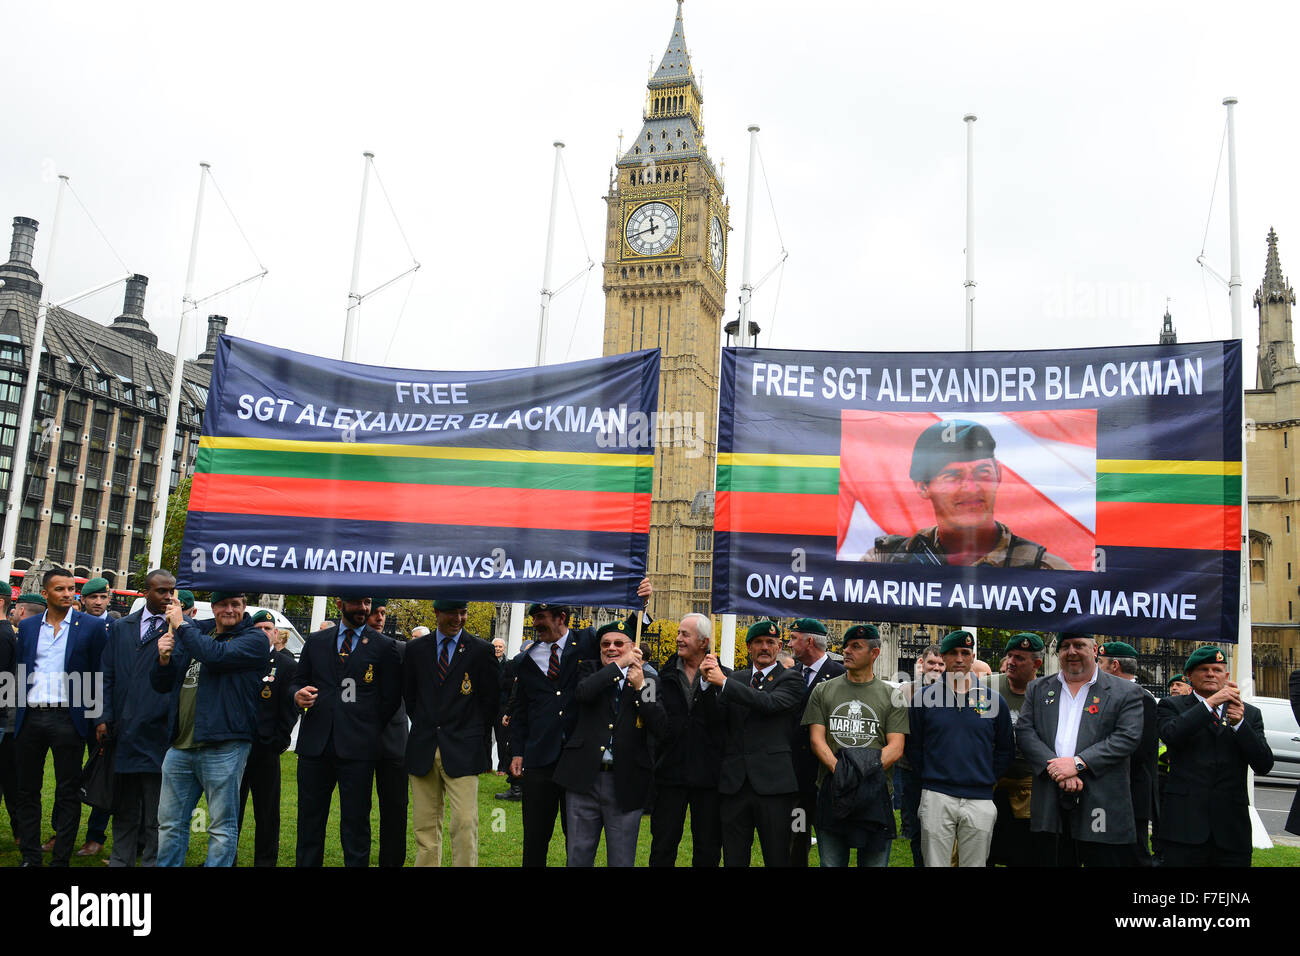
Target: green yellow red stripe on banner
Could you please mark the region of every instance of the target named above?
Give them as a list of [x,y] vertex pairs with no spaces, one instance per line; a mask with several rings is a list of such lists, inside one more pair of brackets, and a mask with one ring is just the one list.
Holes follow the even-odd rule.
[[840,457],[828,455],[781,455],[722,453],[718,457],[715,509],[715,528],[732,532],[832,536],[837,535]]
[[271,515],[481,526],[486,513],[500,527],[604,531],[627,530],[629,510],[634,512],[634,531],[648,532],[653,455],[462,448],[202,436],[198,455],[190,509],[232,514]]

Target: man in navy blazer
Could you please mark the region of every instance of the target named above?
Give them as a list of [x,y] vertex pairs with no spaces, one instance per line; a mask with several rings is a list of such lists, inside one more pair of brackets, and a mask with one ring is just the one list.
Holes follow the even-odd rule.
[[19,625],[15,662],[23,684],[15,717],[15,753],[18,775],[18,828],[22,844],[23,866],[41,866],[40,822],[42,817],[41,794],[47,752],[53,751],[56,784],[55,799],[57,829],[51,865],[68,866],[80,824],[81,806],[78,793],[83,751],[103,711],[101,657],[107,637],[105,621],[75,610],[76,581],[65,569],[52,568],[43,575],[41,592],[48,606],[44,614],[25,618]]

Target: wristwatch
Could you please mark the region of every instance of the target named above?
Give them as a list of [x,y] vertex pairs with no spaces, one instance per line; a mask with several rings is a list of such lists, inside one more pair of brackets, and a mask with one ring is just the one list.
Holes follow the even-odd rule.
[[1077,772],[1082,773],[1086,768],[1086,763],[1077,756],[1074,756],[1074,764]]

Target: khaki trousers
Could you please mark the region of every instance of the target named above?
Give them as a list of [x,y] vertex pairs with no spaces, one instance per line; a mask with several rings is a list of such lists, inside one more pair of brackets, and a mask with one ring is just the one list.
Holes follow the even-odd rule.
[[921,830],[921,843],[926,867],[940,867],[951,866],[955,849],[959,867],[984,867],[989,853],[993,830],[997,817],[997,811],[992,799],[981,800],[955,797],[930,790],[922,790],[918,814]]
[[451,812],[450,829],[453,866],[477,867],[478,860],[477,820],[478,777],[474,775],[451,777],[444,770],[439,749],[435,753],[434,766],[426,776],[411,775],[413,829],[417,845],[415,867],[439,867],[442,861],[444,802],[444,793]]

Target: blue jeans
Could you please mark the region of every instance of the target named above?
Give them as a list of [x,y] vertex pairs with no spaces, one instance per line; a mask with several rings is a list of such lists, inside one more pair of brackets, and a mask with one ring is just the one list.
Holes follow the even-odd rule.
[[[818,828],[817,832],[820,867],[847,867],[849,863],[849,851],[854,848],[849,845],[842,834]],[[887,841],[881,849],[868,849],[861,846],[857,847],[857,866],[862,867],[888,867],[891,846]]]
[[158,808],[158,838],[157,867],[183,866],[187,856],[192,817],[200,796],[206,793],[209,816],[206,827],[209,837],[206,867],[234,866],[238,837],[239,788],[251,743],[247,741],[227,741],[189,750],[168,749],[163,762],[161,790]]

